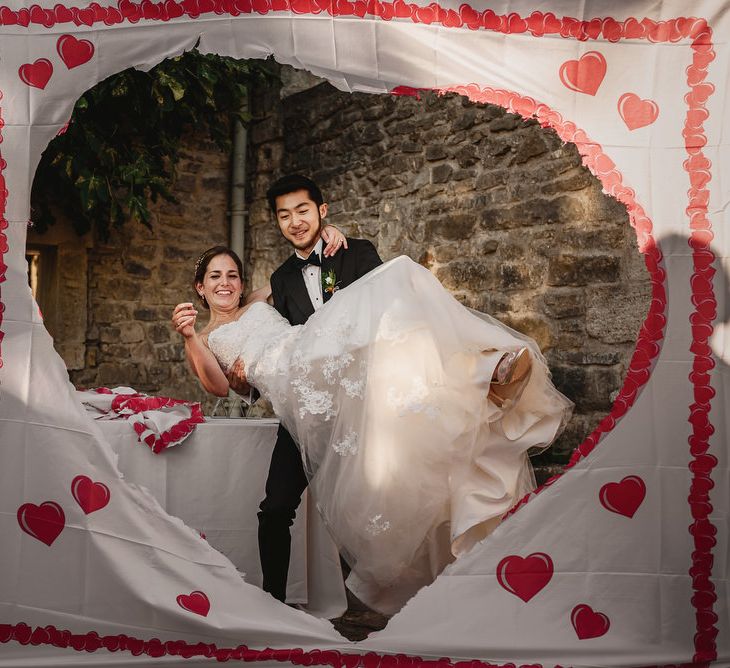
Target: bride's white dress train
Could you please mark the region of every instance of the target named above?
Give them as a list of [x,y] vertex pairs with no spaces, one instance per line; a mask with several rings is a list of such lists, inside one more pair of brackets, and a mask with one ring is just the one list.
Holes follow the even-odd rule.
[[[392,614],[420,588],[432,581],[444,566],[495,528],[503,514],[535,484],[526,452],[550,445],[563,426],[573,405],[551,385],[548,369],[534,342],[493,319],[461,306],[427,269],[401,256],[381,266],[338,293],[303,325],[293,327],[266,303],[253,303],[238,321],[219,327],[209,335],[209,346],[225,368],[241,356],[250,382],[264,395],[300,447],[311,494],[351,570],[347,585],[358,597],[373,608]],[[517,349],[528,344],[533,359],[532,372],[518,399],[499,408],[487,397],[493,370],[504,352]]]

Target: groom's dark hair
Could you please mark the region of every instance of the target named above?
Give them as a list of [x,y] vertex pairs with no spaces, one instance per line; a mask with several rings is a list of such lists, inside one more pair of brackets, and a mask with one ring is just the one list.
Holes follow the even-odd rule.
[[301,190],[306,190],[310,198],[318,207],[324,203],[324,199],[320,190],[316,183],[307,177],[299,174],[292,174],[280,178],[273,183],[267,191],[266,196],[272,212],[276,215],[276,198],[280,196]]

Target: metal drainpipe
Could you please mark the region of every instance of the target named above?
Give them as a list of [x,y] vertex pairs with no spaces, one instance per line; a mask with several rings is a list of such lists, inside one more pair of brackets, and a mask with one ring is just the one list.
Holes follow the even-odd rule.
[[[230,247],[241,259],[243,263],[244,273],[243,279],[246,279],[245,248],[245,225],[247,212],[245,205],[246,158],[247,148],[247,130],[240,121],[236,119],[234,129],[231,179],[229,235]],[[235,417],[237,413],[235,405],[231,404],[229,408],[229,417]],[[229,389],[229,398],[241,399],[233,390]],[[243,111],[248,112],[248,98],[244,104]]]
[[[235,122],[232,159],[232,170],[230,204],[230,223],[229,233],[231,249],[238,255],[245,264],[244,252],[245,248],[245,224],[247,211],[245,207],[246,154],[247,150],[247,130],[237,119]],[[246,101],[243,111],[247,111],[248,101]],[[246,268],[244,263],[244,273]]]

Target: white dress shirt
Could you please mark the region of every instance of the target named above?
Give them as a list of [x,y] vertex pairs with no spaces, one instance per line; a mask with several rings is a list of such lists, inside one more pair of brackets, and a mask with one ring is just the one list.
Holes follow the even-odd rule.
[[[302,273],[307,291],[314,309],[317,310],[323,306],[323,294],[321,282],[321,267],[316,265],[309,264],[302,268]],[[323,240],[320,238],[313,249],[322,261]],[[300,259],[308,259],[304,256],[297,251],[294,252]]]

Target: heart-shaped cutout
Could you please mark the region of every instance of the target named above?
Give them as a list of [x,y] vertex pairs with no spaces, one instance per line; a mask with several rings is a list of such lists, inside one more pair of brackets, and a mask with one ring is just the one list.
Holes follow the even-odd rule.
[[44,58],[40,58],[32,63],[28,63],[21,65],[18,71],[19,76],[22,81],[29,86],[41,89],[44,89],[48,83],[53,73],[53,67],[51,62]]
[[511,555],[504,558],[498,564],[496,573],[498,581],[503,588],[526,602],[530,600],[546,586],[552,577],[554,568],[551,558],[546,553],[533,553],[524,558],[517,555]]
[[18,508],[17,519],[22,530],[50,547],[60,534],[65,526],[65,513],[58,503],[51,501],[45,501],[38,506],[32,503],[25,503]]
[[571,611],[571,622],[579,639],[582,640],[594,638],[602,636],[609,630],[610,622],[608,618],[605,614],[593,611],[591,607],[586,604],[579,604]]
[[595,50],[586,53],[577,60],[570,60],[563,63],[559,71],[560,80],[568,89],[594,96],[598,90],[606,74],[607,64],[603,55]]
[[177,596],[177,602],[180,607],[188,611],[205,617],[208,615],[210,608],[210,601],[204,592],[195,590],[188,595],[181,594]]
[[632,518],[640,506],[644,499],[646,494],[646,487],[644,482],[640,477],[632,475],[624,477],[620,482],[613,482],[605,484],[601,487],[599,494],[599,498],[601,505],[608,510],[626,517]]
[[103,508],[109,503],[110,497],[110,490],[105,484],[92,481],[88,476],[80,475],[74,478],[71,485],[71,492],[74,498],[85,514],[89,514]]
[[634,93],[625,93],[618,99],[618,110],[621,117],[629,130],[632,131],[651,124],[657,119],[659,111],[658,105],[653,101],[648,99],[644,100]]
[[72,69],[86,63],[93,57],[95,49],[94,45],[88,40],[82,39],[78,39],[72,35],[64,34],[57,39],[57,52],[68,69]]

